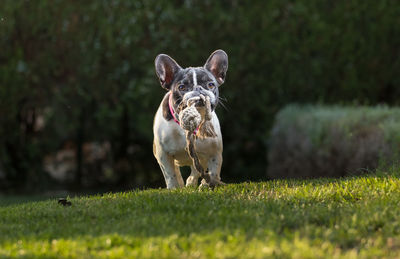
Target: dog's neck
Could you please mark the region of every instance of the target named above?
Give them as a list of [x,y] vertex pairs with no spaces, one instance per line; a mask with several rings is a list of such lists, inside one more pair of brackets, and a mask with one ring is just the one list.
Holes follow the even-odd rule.
[[[172,94],[171,91],[165,99],[168,100],[168,109],[169,113],[167,121],[168,120],[172,120],[173,119],[179,126],[180,124],[179,118],[177,118],[177,115],[175,111],[174,111],[172,98]],[[196,135],[199,129],[199,127],[197,127],[194,131],[193,133]],[[167,107],[163,107],[164,110]],[[172,118],[169,117],[173,116],[172,117]],[[164,115],[164,112],[163,113]],[[165,119],[165,116],[164,117]]]

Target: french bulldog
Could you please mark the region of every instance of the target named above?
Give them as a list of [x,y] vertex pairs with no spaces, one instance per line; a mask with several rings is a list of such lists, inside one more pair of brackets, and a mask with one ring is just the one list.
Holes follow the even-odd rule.
[[[185,149],[186,145],[185,132],[179,124],[179,114],[182,108],[181,104],[195,100],[197,109],[201,110],[205,105],[201,101],[204,97],[209,98],[211,106],[211,123],[215,132],[216,137],[196,138],[195,143],[196,151],[200,162],[203,168],[207,168],[210,178],[218,182],[220,181],[220,173],[222,162],[223,143],[219,121],[215,111],[219,101],[219,87],[224,83],[228,66],[228,55],[222,50],[216,50],[210,56],[203,67],[193,67],[183,68],[173,59],[169,56],[164,54],[159,54],[155,60],[155,70],[160,82],[161,86],[168,91],[165,95],[155,115],[153,127],[154,138],[153,147],[153,153],[158,162],[164,177],[168,189],[183,187],[185,185],[180,172],[180,167],[185,166],[191,166],[191,173],[186,182],[186,186],[198,186],[200,173],[194,167],[191,159]],[[202,185],[206,184],[203,178]]]

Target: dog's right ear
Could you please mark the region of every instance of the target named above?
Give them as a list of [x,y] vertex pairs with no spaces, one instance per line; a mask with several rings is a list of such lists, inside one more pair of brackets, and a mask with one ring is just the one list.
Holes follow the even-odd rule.
[[160,54],[156,57],[155,62],[155,69],[161,85],[164,89],[170,90],[171,86],[171,84],[177,72],[182,69],[177,63],[174,59],[165,54]]

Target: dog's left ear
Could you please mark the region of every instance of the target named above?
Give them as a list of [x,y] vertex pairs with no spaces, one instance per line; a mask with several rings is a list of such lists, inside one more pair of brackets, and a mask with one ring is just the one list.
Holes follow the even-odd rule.
[[220,85],[224,83],[228,66],[228,55],[222,50],[215,50],[210,56],[206,62],[204,66],[204,68],[211,72],[213,74],[217,81]]

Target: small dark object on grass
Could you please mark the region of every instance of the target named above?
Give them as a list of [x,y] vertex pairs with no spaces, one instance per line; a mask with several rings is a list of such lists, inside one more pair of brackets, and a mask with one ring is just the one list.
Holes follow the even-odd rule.
[[66,198],[59,198],[58,200],[58,204],[60,204],[64,206],[71,206],[72,204],[69,200],[68,202]]

